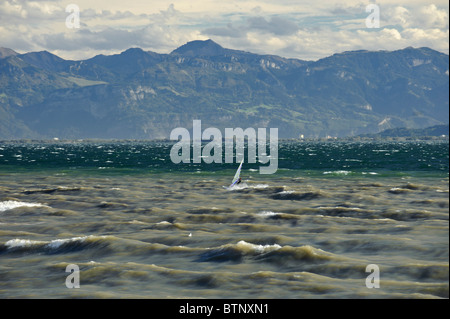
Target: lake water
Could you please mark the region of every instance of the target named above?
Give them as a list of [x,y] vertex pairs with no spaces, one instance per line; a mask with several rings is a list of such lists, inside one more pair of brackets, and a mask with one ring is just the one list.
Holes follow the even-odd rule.
[[[243,183],[231,190],[225,189],[230,183],[238,164],[173,164],[170,159],[171,143],[143,142],[0,143],[0,298],[332,298],[449,298],[449,143],[430,142],[280,142],[278,170],[274,175],[259,175],[260,163],[244,164],[242,172]],[[79,289],[69,289],[66,285],[68,264],[79,267]],[[379,272],[379,288],[368,288],[366,280],[376,275],[367,265],[375,265]]]

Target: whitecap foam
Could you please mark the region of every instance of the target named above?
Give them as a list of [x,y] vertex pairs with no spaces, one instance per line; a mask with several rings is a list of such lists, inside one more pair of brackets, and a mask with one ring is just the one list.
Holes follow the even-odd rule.
[[277,244],[269,245],[260,245],[249,243],[243,240],[241,240],[234,246],[237,248],[243,251],[255,252],[256,253],[260,254],[269,252],[277,250],[282,248],[281,246]]
[[20,207],[48,207],[48,206],[38,203],[31,203],[18,201],[8,200],[9,201],[4,201],[0,202],[0,212]]
[[270,245],[271,244],[263,245],[256,244],[250,243],[242,240],[234,244],[229,244],[223,245],[217,248],[212,248],[202,253],[199,260],[202,261],[216,261],[220,262],[225,261],[237,261],[246,256],[250,257],[254,256],[258,257],[263,256],[271,252],[276,251],[282,248],[280,245],[276,244]]
[[262,189],[267,188],[270,186],[267,184],[259,184],[251,186],[251,188],[258,189]]
[[52,249],[56,249],[60,247],[64,244],[71,242],[75,242],[79,241],[80,242],[84,242],[88,237],[86,236],[82,236],[84,237],[75,237],[67,239],[57,239],[53,240],[46,244],[46,248]]
[[170,225],[173,224],[168,221],[162,221],[155,224],[158,225]]
[[322,174],[326,175],[328,174],[343,175],[347,175],[352,172],[351,171],[343,170],[339,170],[335,171],[327,171]]
[[287,195],[292,194],[295,192],[293,191],[282,191],[278,193],[277,194],[283,195]]
[[4,245],[9,249],[14,249],[27,248],[39,246],[46,249],[58,249],[63,245],[67,243],[77,242],[81,243],[85,242],[88,238],[103,238],[106,236],[98,236],[90,235],[88,236],[76,237],[64,239],[56,239],[49,241],[43,241],[24,239],[20,239],[18,238],[7,241]]
[[230,191],[248,189],[264,189],[269,187],[269,185],[268,184],[264,184],[248,185],[248,184],[244,182],[244,183],[232,185],[234,186],[226,188]]
[[18,248],[22,248],[31,247],[37,245],[44,245],[48,243],[44,241],[40,241],[21,239],[16,239],[18,238],[7,241],[5,244],[6,247],[10,249]]
[[280,213],[275,212],[271,211],[264,211],[257,213],[258,216],[267,217],[279,215]]
[[232,191],[236,190],[240,190],[248,188],[248,185],[246,183],[242,183],[240,184],[236,184],[232,186],[227,188],[227,190]]

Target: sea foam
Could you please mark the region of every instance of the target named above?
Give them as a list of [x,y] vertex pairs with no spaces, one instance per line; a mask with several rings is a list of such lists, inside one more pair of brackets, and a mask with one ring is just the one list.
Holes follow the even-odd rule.
[[260,254],[269,252],[277,250],[283,248],[279,245],[277,244],[269,245],[271,244],[266,245],[256,244],[250,243],[243,240],[242,240],[237,243],[237,244],[233,245],[234,248],[244,253],[255,253]]
[[66,245],[70,245],[69,250],[74,248],[78,245],[83,244],[87,245],[93,242],[106,238],[106,236],[100,236],[88,235],[90,236],[85,236],[69,238],[65,239],[56,239],[48,241],[44,241],[24,239],[17,238],[9,240],[3,245],[8,249],[14,250],[19,249],[30,249],[34,250],[35,249],[47,251],[56,251]]
[[9,201],[4,201],[0,202],[0,212],[20,207],[48,207],[48,206],[38,203],[31,203],[18,201],[8,200]]

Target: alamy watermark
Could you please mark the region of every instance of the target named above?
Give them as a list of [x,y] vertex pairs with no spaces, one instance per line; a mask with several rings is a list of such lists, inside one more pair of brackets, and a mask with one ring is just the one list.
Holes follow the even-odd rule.
[[366,6],[366,11],[367,13],[371,12],[370,13],[366,18],[365,23],[367,28],[380,28],[380,7],[376,4],[370,4]]
[[371,273],[367,276],[366,281],[366,287],[370,289],[375,288],[380,288],[380,270],[377,264],[370,264],[366,266],[366,272],[367,272]]
[[[241,128],[225,128],[225,136],[218,128],[209,127],[202,132],[201,124],[201,120],[193,120],[192,140],[189,131],[185,128],[180,127],[173,129],[170,135],[170,140],[179,140],[171,149],[170,156],[173,163],[177,164],[182,163],[191,163],[191,143],[192,145],[192,163],[199,163],[203,162],[209,164],[213,163],[222,164],[223,160],[223,140],[225,140],[225,163],[234,163],[234,147],[236,141],[236,164],[245,158],[245,142],[247,139],[247,148],[248,158],[246,163],[255,163],[257,162],[268,165],[259,167],[260,174],[275,174],[278,168],[278,128],[270,128],[269,141],[269,153],[267,153],[267,128],[248,128],[244,130]],[[211,141],[202,148],[202,140]]]
[[78,5],[74,4],[68,4],[65,9],[66,13],[70,13],[66,18],[65,24],[67,28],[71,29],[76,28],[76,29],[80,28],[80,9]]
[[80,273],[79,266],[75,264],[68,264],[65,271],[71,273],[66,278],[65,284],[67,288],[71,289],[76,288],[80,288]]

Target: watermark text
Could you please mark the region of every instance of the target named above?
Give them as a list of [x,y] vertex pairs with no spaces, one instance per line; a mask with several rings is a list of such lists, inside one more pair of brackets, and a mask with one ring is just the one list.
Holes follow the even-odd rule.
[[[177,164],[182,163],[191,163],[191,143],[192,145],[192,163],[199,163],[203,162],[209,164],[214,163],[221,164],[223,161],[223,152],[225,149],[225,163],[233,163],[235,158],[237,163],[244,159],[245,145],[245,141],[247,141],[247,150],[248,158],[247,163],[254,163],[258,162],[264,164],[270,164],[266,166],[260,166],[260,174],[274,174],[278,168],[278,128],[270,128],[269,133],[269,153],[267,153],[267,128],[248,128],[244,130],[241,128],[225,128],[225,137],[219,129],[211,127],[206,129],[202,132],[201,124],[201,120],[193,120],[192,141],[190,132],[185,128],[180,127],[173,129],[170,135],[170,140],[179,140],[172,148],[170,152],[170,157],[173,163]],[[211,141],[202,148],[202,140]],[[223,147],[223,137],[225,141],[225,147]],[[236,156],[234,153],[234,148],[236,151]]]

